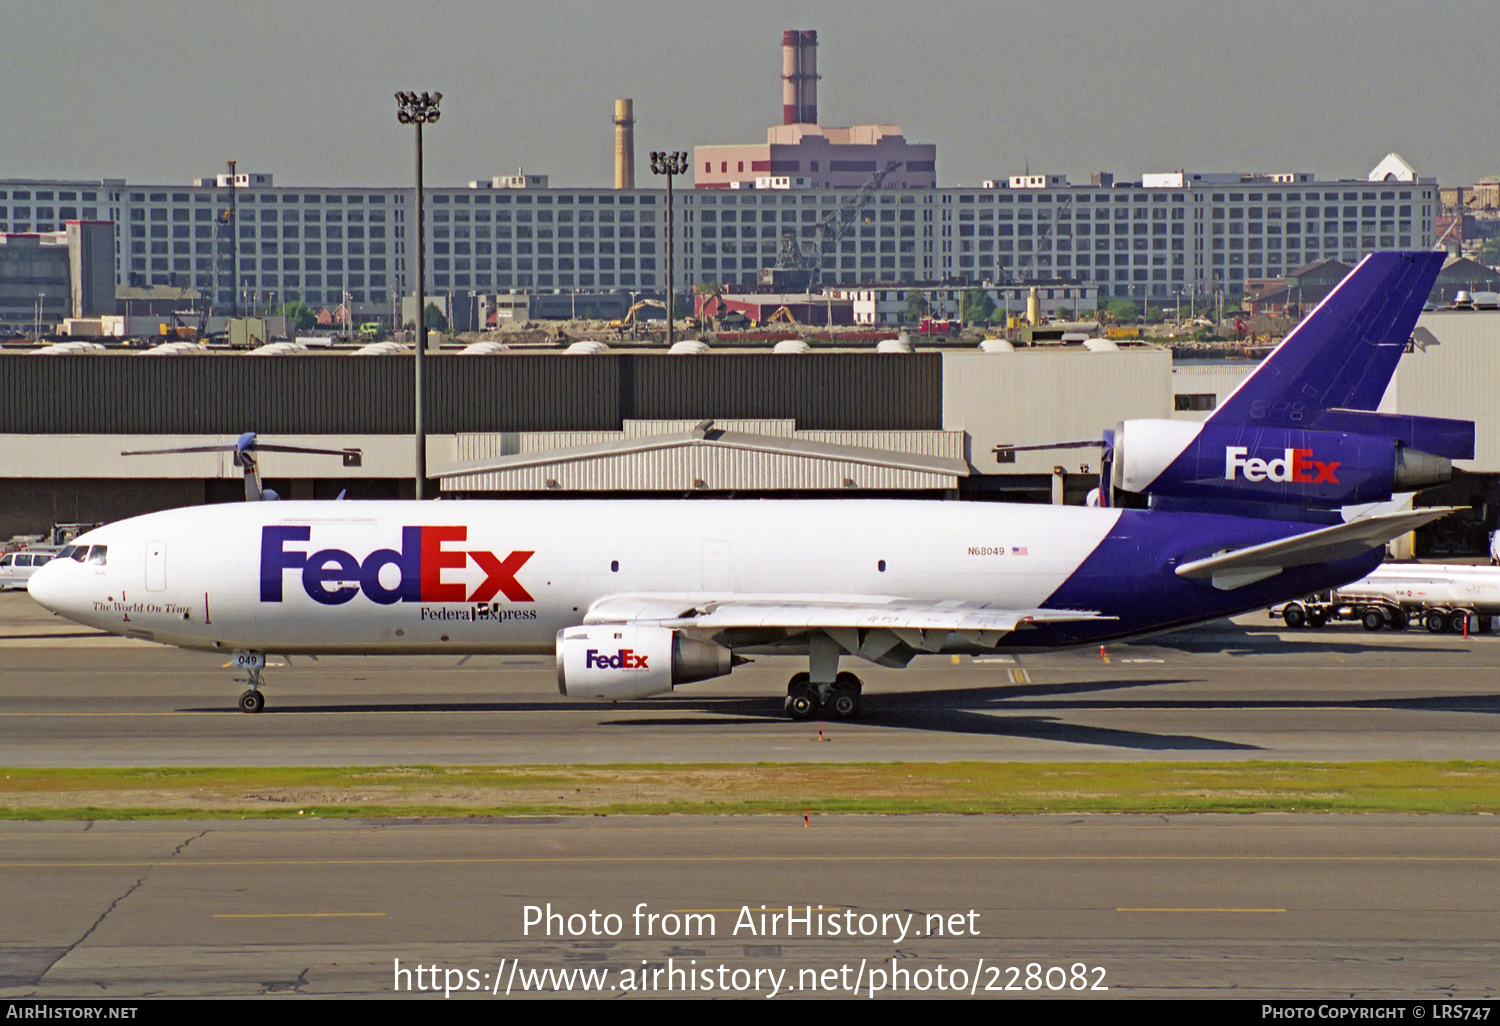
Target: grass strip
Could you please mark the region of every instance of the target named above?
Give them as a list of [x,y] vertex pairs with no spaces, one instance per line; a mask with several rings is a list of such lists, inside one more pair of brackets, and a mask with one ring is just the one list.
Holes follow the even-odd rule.
[[1072,763],[684,764],[540,765],[508,767],[273,767],[0,769],[0,818],[18,820],[287,817],[428,817],[546,815],[761,814],[1070,813],[1287,812],[1495,813],[1500,810],[1500,762],[1391,761],[1334,763],[1248,761],[1232,763]]

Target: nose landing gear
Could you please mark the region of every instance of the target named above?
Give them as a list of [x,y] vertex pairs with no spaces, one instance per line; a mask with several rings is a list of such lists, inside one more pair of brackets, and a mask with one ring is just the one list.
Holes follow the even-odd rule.
[[264,707],[264,697],[260,690],[262,684],[261,673],[265,666],[265,656],[263,652],[235,652],[231,662],[235,668],[245,670],[246,676],[242,678],[237,678],[237,682],[247,684],[248,688],[238,697],[238,708],[245,713],[259,713]]

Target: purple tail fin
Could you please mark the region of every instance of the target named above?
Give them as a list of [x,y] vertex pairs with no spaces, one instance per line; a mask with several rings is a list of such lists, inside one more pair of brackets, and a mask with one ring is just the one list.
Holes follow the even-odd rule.
[[1368,255],[1206,420],[1220,425],[1253,424],[1283,427],[1315,427],[1323,411],[1334,409],[1373,411],[1381,401],[1446,256],[1443,252],[1381,252]]

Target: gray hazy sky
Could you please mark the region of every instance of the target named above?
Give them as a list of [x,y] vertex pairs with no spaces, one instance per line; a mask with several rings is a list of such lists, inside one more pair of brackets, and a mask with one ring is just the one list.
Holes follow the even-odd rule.
[[1085,180],[1094,169],[1131,177],[1150,170],[1309,170],[1328,177],[1362,177],[1387,151],[1399,151],[1424,174],[1462,183],[1500,171],[1500,138],[1493,115],[1495,0],[1301,0],[1142,0],[1132,3],[1089,0],[902,2],[897,0],[703,3],[689,0],[433,0],[408,4],[347,0],[0,0],[0,177],[125,178],[138,182],[184,183],[236,157],[242,170],[271,171],[279,184],[405,184],[411,180],[411,132],[394,121],[395,90],[442,90],[442,121],[426,131],[427,182],[448,185],[526,168],[563,185],[610,185],[613,98],[635,98],[639,182],[649,178],[648,151],[712,143],[760,142],[780,116],[780,29],[818,29],[821,120],[828,125],[895,121],[912,141],[937,143],[939,184],[973,184],[1029,167]]

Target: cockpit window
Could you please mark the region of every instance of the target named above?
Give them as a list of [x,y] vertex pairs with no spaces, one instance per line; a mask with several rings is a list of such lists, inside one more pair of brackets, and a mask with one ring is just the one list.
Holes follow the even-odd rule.
[[69,545],[62,548],[56,557],[60,559],[67,559],[72,558],[77,546]]
[[102,566],[107,564],[107,546],[99,545],[94,545],[88,551],[88,555],[87,562],[92,565]]

